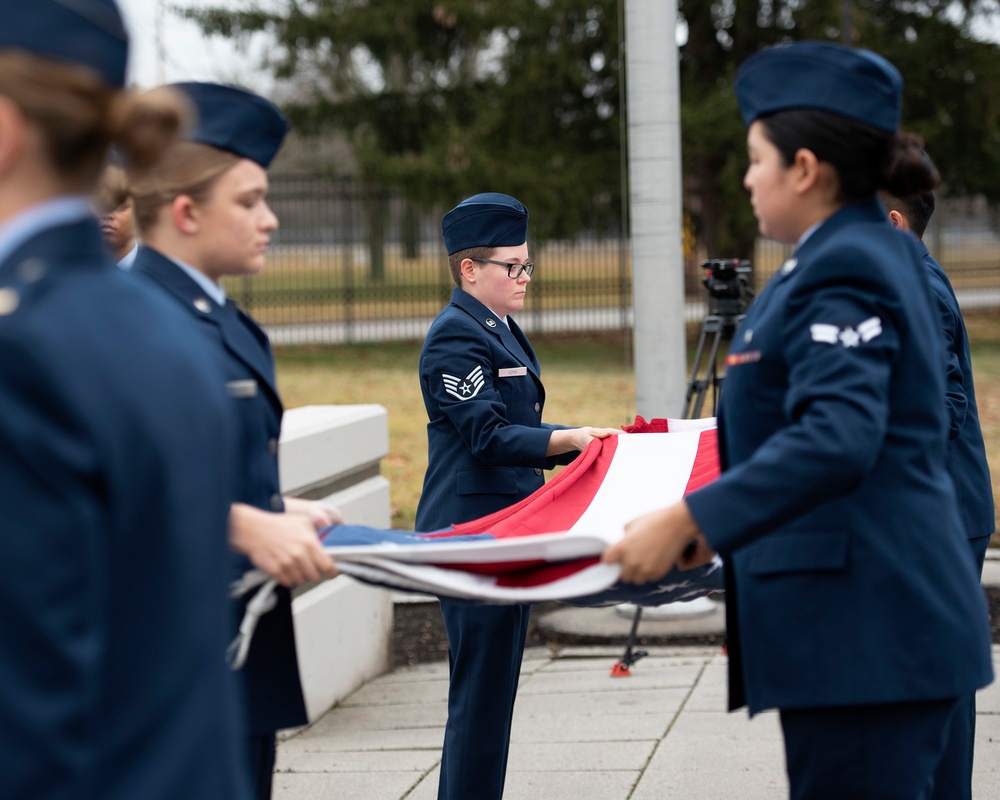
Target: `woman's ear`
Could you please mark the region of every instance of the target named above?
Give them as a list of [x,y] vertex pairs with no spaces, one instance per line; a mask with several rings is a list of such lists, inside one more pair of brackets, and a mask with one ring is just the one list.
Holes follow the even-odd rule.
[[835,200],[840,190],[839,179],[835,168],[827,162],[819,160],[813,151],[806,148],[800,148],[795,155],[795,159],[791,167],[794,188],[800,196],[818,190],[822,199],[829,202]]
[[8,98],[0,96],[0,175],[8,174],[16,165],[24,152],[26,132],[26,122],[18,106]]
[[796,188],[802,193],[813,187],[820,179],[820,162],[812,151],[806,148],[800,148],[796,151],[792,168]]
[[464,258],[460,264],[459,272],[465,281],[471,284],[475,283],[476,266],[474,261],[470,258]]
[[199,222],[196,205],[190,196],[181,194],[175,197],[171,203],[170,216],[175,226],[180,232],[191,235],[196,234],[199,229]]
[[909,224],[904,216],[897,210],[890,210],[888,213],[888,218],[895,228],[906,231],[910,230]]

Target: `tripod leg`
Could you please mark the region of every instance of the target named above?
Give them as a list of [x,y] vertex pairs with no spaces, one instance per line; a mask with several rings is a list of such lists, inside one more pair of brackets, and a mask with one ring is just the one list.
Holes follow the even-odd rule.
[[[700,418],[704,405],[705,396],[710,385],[715,389],[718,351],[722,337],[722,321],[717,317],[708,317],[703,323],[701,338],[711,337],[706,367],[707,373],[705,377],[699,378],[697,373],[693,374],[691,386],[696,388],[696,395],[693,402],[685,410],[687,419],[693,419]],[[696,365],[700,369],[701,364],[700,358]]]
[[[717,361],[719,348],[722,338],[721,327],[715,333],[712,343],[708,363],[708,373],[705,380],[705,387],[711,386],[713,394],[713,413],[717,405],[718,395],[718,388],[721,381],[717,373]],[[700,406],[698,410],[699,416],[701,412]],[[704,394],[701,400],[704,401]]]
[[702,324],[692,364],[691,378],[688,385],[685,400],[685,405],[681,418],[688,419],[693,418],[692,409],[692,403],[700,405],[703,400],[706,383],[698,377],[700,372],[705,349],[705,345],[709,331],[708,318]]
[[634,616],[625,652],[621,659],[612,667],[611,674],[612,677],[626,677],[631,675],[630,669],[631,665],[648,654],[646,651],[632,651],[636,640],[638,627],[642,614],[642,606],[637,606]]

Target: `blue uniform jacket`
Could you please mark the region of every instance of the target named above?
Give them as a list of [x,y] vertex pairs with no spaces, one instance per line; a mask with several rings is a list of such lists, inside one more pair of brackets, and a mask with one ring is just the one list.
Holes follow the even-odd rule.
[[98,798],[104,800],[244,797],[240,713],[235,684],[221,656],[229,635],[226,532],[232,456],[224,393],[210,372],[203,343],[187,330],[175,306],[107,261],[96,221],[84,220],[48,229],[29,240],[0,265],[4,300],[0,321],[0,627],[0,795],[7,800]]
[[923,241],[916,243],[923,262],[927,269],[931,287],[943,325],[947,353],[946,372],[946,402],[948,419],[947,466],[955,485],[959,509],[966,534],[970,539],[990,535],[995,530],[995,512],[991,480],[978,413],[968,337],[955,293],[945,271],[930,254]]
[[572,460],[577,452],[549,459],[545,455],[551,431],[562,427],[541,423],[545,394],[540,377],[540,366],[529,341],[509,316],[510,328],[472,295],[454,288],[450,304],[434,320],[422,348],[419,368],[422,393],[428,416],[428,466],[416,515],[416,530],[431,531],[482,516],[512,505],[544,485],[542,471]]
[[955,698],[991,681],[990,633],[983,593],[972,564],[945,461],[944,355],[940,324],[913,237],[894,230],[875,199],[845,206],[814,232],[761,293],[733,339],[719,411],[720,447],[724,471],[719,480],[686,498],[710,544],[726,558],[731,708],[747,704],[750,711]]
[[[186,311],[188,325],[195,325],[209,343],[218,360],[219,377],[229,395],[238,435],[238,453],[233,500],[271,511],[282,511],[277,454],[283,408],[276,387],[273,358],[267,334],[229,300],[223,308],[205,296],[199,285],[177,265],[152,248],[142,246],[131,272],[151,280],[164,290]],[[245,665],[240,671],[246,691],[250,733],[263,734],[308,722],[299,677],[289,590],[279,587],[277,607],[260,618]],[[246,557],[233,555],[233,579],[252,566]],[[236,604],[236,626],[252,594]]]

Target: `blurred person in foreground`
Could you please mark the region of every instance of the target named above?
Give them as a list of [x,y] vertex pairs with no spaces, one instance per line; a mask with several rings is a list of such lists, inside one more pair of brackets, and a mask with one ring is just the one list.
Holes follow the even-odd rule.
[[211,357],[172,305],[110,262],[89,202],[112,142],[139,166],[153,164],[184,123],[184,105],[177,94],[161,91],[137,97],[123,91],[128,45],[119,11],[111,0],[36,0],[30,4],[0,0],[0,350],[0,710],[0,796],[7,800],[135,800],[214,800],[247,797],[238,742],[240,703],[222,655],[228,638],[226,535],[232,443],[224,393],[208,367]]
[[[977,574],[981,576],[987,548],[995,528],[995,514],[991,480],[979,418],[968,337],[957,299],[949,278],[938,262],[930,254],[922,238],[936,206],[933,191],[902,199],[883,192],[879,196],[891,222],[896,228],[912,233],[918,240],[917,246],[930,283],[946,344],[946,387],[945,400],[948,421],[947,468],[955,486],[964,531],[973,557]],[[975,696],[973,692],[963,697],[953,720],[945,754],[936,772],[933,800],[971,800],[976,715]]]
[[747,130],[749,165],[744,180],[762,234],[797,247],[754,303],[733,339],[719,411],[722,477],[682,501],[629,523],[624,539],[606,551],[604,561],[622,565],[622,580],[640,582],[657,578],[673,566],[702,563],[716,550],[725,558],[731,709],[780,710],[791,798],[873,800],[928,798],[959,699],[992,681],[990,632],[985,601],[966,540],[945,458],[947,430],[943,341],[929,282],[913,237],[892,229],[875,194],[880,188],[902,196],[929,191],[938,179],[916,136],[899,133],[902,78],[893,65],[874,53],[827,43],[802,42],[765,50],[749,58],[739,69],[734,87]]

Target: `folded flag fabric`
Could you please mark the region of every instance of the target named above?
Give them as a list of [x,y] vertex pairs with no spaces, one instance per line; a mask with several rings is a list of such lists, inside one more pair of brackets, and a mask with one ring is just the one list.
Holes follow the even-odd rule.
[[[496,513],[443,530],[425,533],[351,525],[338,525],[319,532],[325,548],[342,572],[365,582],[393,589],[493,603],[558,601],[581,606],[604,606],[627,602],[648,606],[693,599],[723,588],[722,564],[718,558],[708,565],[687,571],[673,570],[658,581],[642,585],[621,583],[618,566],[599,563],[604,548],[621,538],[626,524],[640,515],[672,503],[719,476],[716,420],[645,420],[639,416],[624,434],[594,441],[574,461],[528,498]],[[258,617],[272,606],[275,582],[254,570],[230,590],[235,597],[262,586],[247,607],[239,633],[227,655],[234,670],[244,662]]]
[[723,588],[720,561],[693,570],[672,572],[656,583],[640,586],[618,582],[618,567],[599,563],[602,550],[622,536],[624,525],[639,515],[670,504],[718,476],[719,468],[715,420],[653,420],[650,424],[638,417],[635,429],[651,428],[669,431],[662,433],[627,433],[592,442],[578,458],[527,499],[491,515],[435,532],[419,533],[341,525],[322,532],[323,543],[342,571],[365,581],[393,588],[495,603],[534,602],[556,600],[578,605],[598,606],[629,602],[648,606],[691,599]]

